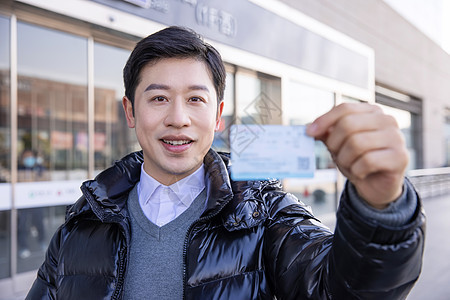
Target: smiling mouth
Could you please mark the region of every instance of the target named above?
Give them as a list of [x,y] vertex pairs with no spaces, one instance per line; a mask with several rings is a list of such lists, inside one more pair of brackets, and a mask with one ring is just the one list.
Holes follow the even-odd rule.
[[169,145],[175,146],[179,146],[192,143],[194,141],[190,140],[168,140],[162,139],[162,142]]

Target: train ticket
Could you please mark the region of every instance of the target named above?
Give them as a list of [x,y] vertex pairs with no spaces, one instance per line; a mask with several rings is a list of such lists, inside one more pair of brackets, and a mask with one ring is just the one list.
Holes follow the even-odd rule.
[[275,178],[277,179],[297,177],[313,177],[315,169],[314,139],[305,134],[306,126],[295,125],[293,126],[271,125],[253,125],[244,124],[240,125],[233,125],[230,129],[231,174],[232,180],[251,180]]

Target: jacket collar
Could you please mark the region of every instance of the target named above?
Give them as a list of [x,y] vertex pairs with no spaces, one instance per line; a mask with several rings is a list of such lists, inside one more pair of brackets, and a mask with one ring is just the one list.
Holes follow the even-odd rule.
[[[268,216],[262,195],[269,191],[279,191],[281,187],[279,181],[275,180],[263,181],[231,181],[229,175],[230,162],[229,155],[224,153],[218,153],[210,149],[204,158],[205,174],[205,182],[207,193],[207,203],[202,217],[214,216],[221,212],[221,217],[225,227],[230,231],[253,227],[265,221]],[[129,154],[109,168],[99,174],[95,179],[84,182],[81,188],[86,200],[81,199],[70,209],[69,214],[75,215],[87,210],[91,209],[98,218],[104,222],[122,222],[128,215],[126,205],[129,193],[140,179],[141,164],[143,163],[143,153],[140,151]],[[284,197],[284,193],[276,193],[280,197]]]
[[[143,152],[139,151],[130,154],[118,161],[111,167],[103,171],[93,180],[86,181],[82,184],[81,189],[87,202],[97,217],[104,222],[120,222],[123,218],[127,216],[126,205],[129,193],[140,179],[141,164],[143,163]],[[210,149],[204,158],[205,174],[205,183],[207,191],[207,200],[205,211],[202,216],[218,213],[233,197],[230,180],[228,175],[229,159],[227,155],[218,153]],[[74,212],[75,208],[79,212],[87,207],[82,208],[84,201],[81,201],[70,210]]]
[[204,158],[205,172],[205,182],[207,193],[207,201],[205,210],[202,216],[205,216],[209,214],[216,214],[232,199],[233,195],[228,168],[230,165],[229,157],[225,154],[219,154],[213,150],[211,148]]
[[101,221],[119,221],[126,216],[124,213],[129,193],[140,179],[140,167],[143,162],[143,153],[140,151],[131,153],[115,163],[113,166],[100,173],[95,179],[84,182],[81,187],[83,193],[92,210]]
[[251,228],[265,222],[269,214],[263,199],[267,192],[274,192],[272,197],[279,198],[283,198],[286,193],[278,193],[281,189],[281,183],[277,180],[251,181],[231,181],[229,175],[231,163],[229,158],[229,154],[222,153],[218,154],[211,149],[205,158],[205,166],[211,167],[206,171],[208,177],[206,181],[209,196],[206,210],[204,214],[213,214],[221,212],[221,218],[225,228],[229,231]]

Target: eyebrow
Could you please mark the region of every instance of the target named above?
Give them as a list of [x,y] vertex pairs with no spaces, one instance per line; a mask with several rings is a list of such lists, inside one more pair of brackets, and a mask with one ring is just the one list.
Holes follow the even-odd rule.
[[[152,90],[170,90],[170,86],[163,84],[151,84],[143,91],[146,92]],[[209,93],[210,92],[206,85],[192,85],[187,88],[190,90],[201,90],[205,91]]]
[[206,87],[208,86],[202,85],[192,85],[188,87],[190,91],[191,90],[201,90],[205,91],[209,93],[210,92],[208,88]]
[[169,86],[162,84],[150,84],[144,91],[144,92],[152,90],[169,90],[170,88]]

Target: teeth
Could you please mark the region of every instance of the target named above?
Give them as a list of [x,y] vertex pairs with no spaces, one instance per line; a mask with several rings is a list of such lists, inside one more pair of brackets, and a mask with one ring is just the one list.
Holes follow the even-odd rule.
[[177,146],[180,145],[182,145],[190,143],[190,141],[188,140],[163,140],[164,143]]

